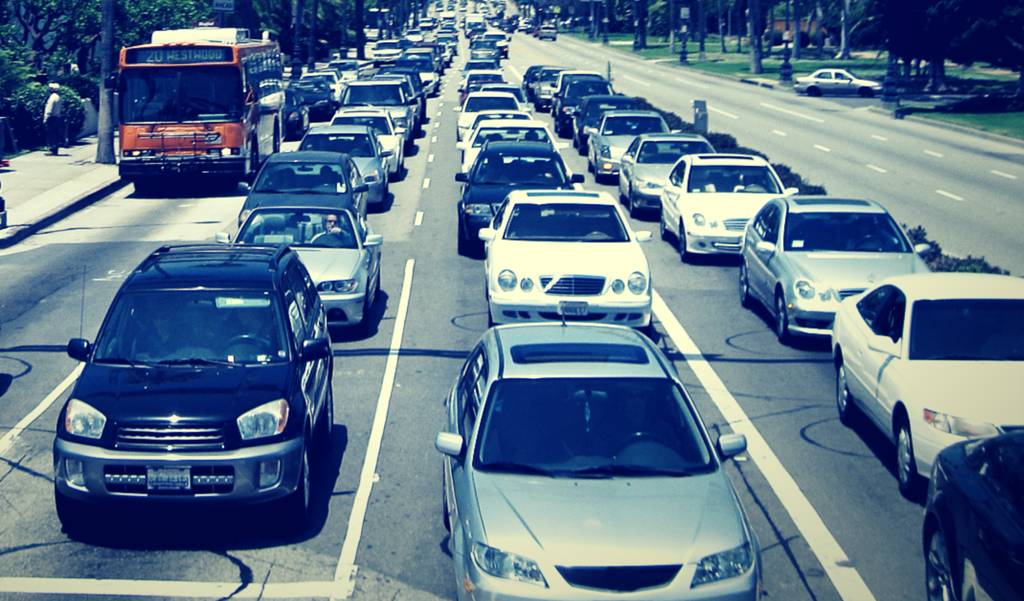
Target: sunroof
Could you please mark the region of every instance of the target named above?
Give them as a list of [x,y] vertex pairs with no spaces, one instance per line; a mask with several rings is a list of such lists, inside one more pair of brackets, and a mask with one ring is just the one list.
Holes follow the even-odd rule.
[[513,346],[510,351],[513,362],[519,364],[584,362],[611,363],[645,364],[649,362],[646,350],[642,347],[634,345],[605,343],[549,343],[545,344],[525,344]]

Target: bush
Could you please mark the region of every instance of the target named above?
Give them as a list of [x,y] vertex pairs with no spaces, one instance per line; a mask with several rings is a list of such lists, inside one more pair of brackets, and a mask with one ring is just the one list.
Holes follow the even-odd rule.
[[914,245],[926,243],[931,246],[930,250],[921,256],[933,272],[953,272],[986,273],[1005,275],[1010,275],[1010,272],[990,264],[982,257],[974,257],[969,255],[965,258],[954,257],[944,254],[939,243],[928,239],[926,230],[921,225],[910,229],[904,224],[901,224]]
[[[31,84],[21,89],[15,96],[11,124],[18,146],[26,149],[46,146],[46,133],[43,121],[45,106],[50,94],[49,86],[38,84]],[[62,103],[62,112],[68,127],[70,143],[74,141],[84,122],[85,114],[80,97],[72,88],[62,86],[60,92]]]
[[74,90],[77,95],[82,99],[89,99],[94,107],[98,107],[99,101],[99,86],[96,79],[77,73],[69,73],[58,77],[56,81],[61,85],[62,92],[67,88]]

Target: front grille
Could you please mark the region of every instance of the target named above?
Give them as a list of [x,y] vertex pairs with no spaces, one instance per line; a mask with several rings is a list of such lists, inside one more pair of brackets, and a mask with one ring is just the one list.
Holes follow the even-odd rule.
[[575,321],[579,322],[600,321],[607,317],[607,313],[588,313],[587,315],[577,316],[561,315],[556,312],[539,312],[538,315],[543,319],[557,321],[562,321],[571,322]]
[[548,287],[553,278],[550,276],[542,276],[540,279],[541,286],[545,289],[545,293],[551,295],[580,296],[594,296],[599,295],[603,292],[605,284],[605,278],[601,277],[587,276],[563,276],[554,284]]
[[210,450],[223,448],[225,436],[222,427],[156,425],[152,426],[120,426],[117,432],[116,445],[118,449],[145,449],[152,450],[156,449],[172,451],[187,450]]
[[194,466],[190,468],[190,489],[178,491],[163,491],[149,490],[147,482],[147,467],[139,465],[104,465],[104,481],[108,492],[115,493],[145,495],[181,496],[219,494],[229,494],[233,491],[234,471],[233,466]]
[[666,566],[629,566],[597,567],[571,567],[555,566],[559,573],[569,584],[575,587],[620,592],[631,592],[639,590],[665,586],[673,580],[681,568],[681,565],[668,565]]
[[842,289],[837,291],[841,299],[845,299],[852,296],[862,293],[865,289],[861,288],[862,289]]
[[745,231],[748,220],[746,219],[728,219],[723,221],[724,228],[728,231],[739,232]]

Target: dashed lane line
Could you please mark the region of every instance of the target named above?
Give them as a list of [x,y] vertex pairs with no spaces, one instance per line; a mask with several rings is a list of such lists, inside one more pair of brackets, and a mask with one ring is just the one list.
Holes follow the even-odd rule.
[[887,170],[883,168],[869,164],[865,165],[870,169],[871,169],[879,173],[887,173]]
[[928,150],[924,150],[923,153],[938,158],[942,158],[945,156],[942,154],[934,151]]
[[1014,175],[1003,172],[996,170],[991,170],[990,173],[1005,178],[1015,180],[1019,178]]
[[735,115],[709,105],[708,110],[717,114],[719,114],[732,119],[739,119],[739,116]]
[[825,124],[825,120],[780,107],[766,103],[760,103],[760,105],[766,108],[803,119],[817,123]]
[[935,191],[936,193],[948,198],[958,201],[964,201],[964,198],[946,191],[940,189]]

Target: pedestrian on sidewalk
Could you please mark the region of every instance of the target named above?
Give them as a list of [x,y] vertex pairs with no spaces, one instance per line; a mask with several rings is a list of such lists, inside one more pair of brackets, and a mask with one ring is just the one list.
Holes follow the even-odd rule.
[[48,154],[55,156],[58,155],[58,151],[64,140],[64,121],[62,115],[62,102],[59,93],[59,84],[55,83],[49,83],[51,93],[45,106],[43,121],[47,136],[47,144],[50,150]]

